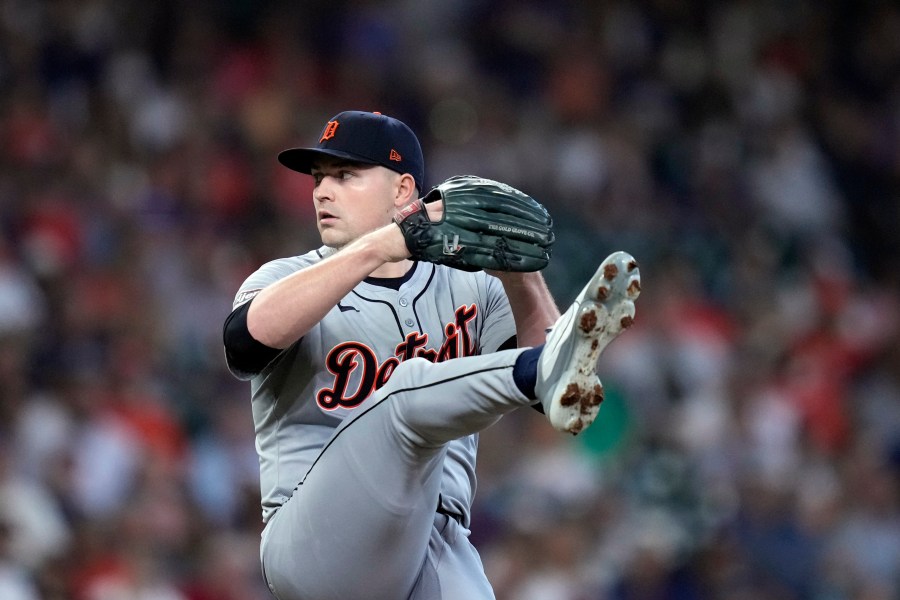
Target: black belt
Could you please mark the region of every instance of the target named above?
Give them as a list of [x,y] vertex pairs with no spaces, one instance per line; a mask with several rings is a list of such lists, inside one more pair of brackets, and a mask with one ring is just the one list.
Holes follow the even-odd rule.
[[442,501],[442,497],[439,495],[436,511],[437,513],[445,515],[455,520],[457,523],[462,524],[464,517],[463,515],[449,510],[443,507]]

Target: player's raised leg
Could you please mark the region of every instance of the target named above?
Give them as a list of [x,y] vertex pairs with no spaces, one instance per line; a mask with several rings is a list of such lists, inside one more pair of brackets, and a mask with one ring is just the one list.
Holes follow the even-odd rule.
[[[519,352],[514,350],[482,356],[465,357],[437,364],[418,358],[400,364],[387,382],[359,411],[340,425],[292,497],[277,512],[264,535],[262,553],[268,581],[280,600],[366,598],[376,600],[402,598],[467,598],[485,600],[494,598],[474,548],[466,543],[453,549],[448,565],[470,565],[441,573],[444,547],[428,552],[432,540],[445,457],[449,442],[484,429],[512,410],[535,402],[517,389],[511,374]],[[455,529],[461,526],[444,518],[441,525]]]
[[619,251],[606,258],[566,312],[562,315],[549,333],[538,364],[536,392],[551,423],[558,430],[577,434],[592,423],[596,417],[603,398],[603,387],[597,375],[598,356],[610,342],[633,323],[635,312],[634,301],[640,293],[640,272],[636,261],[629,253]]

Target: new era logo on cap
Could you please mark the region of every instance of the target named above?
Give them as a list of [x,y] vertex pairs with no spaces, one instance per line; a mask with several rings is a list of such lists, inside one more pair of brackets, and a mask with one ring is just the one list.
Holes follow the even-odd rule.
[[378,164],[397,172],[411,174],[420,190],[424,190],[424,160],[418,139],[409,127],[397,119],[376,112],[346,111],[335,116],[327,122],[321,133],[317,146],[312,148],[294,148],[283,151],[278,156],[278,160],[290,169],[309,174],[314,161],[324,155],[366,164]]

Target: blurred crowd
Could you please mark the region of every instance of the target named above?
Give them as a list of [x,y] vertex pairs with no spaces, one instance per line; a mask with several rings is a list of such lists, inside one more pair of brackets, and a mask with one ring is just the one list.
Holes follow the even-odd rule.
[[257,566],[261,515],[248,386],[226,373],[220,330],[240,281],[266,259],[303,253],[318,245],[308,179],[280,167],[274,157],[284,147],[313,144],[326,118],[346,109],[377,110],[408,122],[424,144],[428,186],[454,174],[473,173],[507,182],[537,197],[554,214],[559,238],[545,278],[564,307],[604,255],[624,248],[640,261],[644,284],[635,326],[611,346],[601,366],[608,395],[596,425],[576,439],[558,435],[532,411],[516,412],[482,435],[472,535],[500,600],[897,600],[900,586],[900,6],[890,1],[398,0],[223,1],[3,0],[0,11],[0,596],[4,600],[252,600],[268,598]]

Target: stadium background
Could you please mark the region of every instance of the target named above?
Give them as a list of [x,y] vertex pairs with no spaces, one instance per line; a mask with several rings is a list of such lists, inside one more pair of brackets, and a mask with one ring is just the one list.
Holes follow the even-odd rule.
[[476,173],[520,186],[547,205],[558,221],[559,240],[546,279],[563,306],[600,257],[621,247],[640,259],[644,283],[636,326],[611,348],[603,367],[609,394],[598,426],[574,440],[554,434],[535,414],[517,413],[483,435],[473,535],[500,600],[672,599],[885,600],[900,598],[900,277],[900,9],[892,2],[588,0],[226,1],[3,0],[0,7],[0,595],[5,600],[249,600],[267,598],[258,569],[259,495],[247,387],[227,376],[221,351],[221,324],[240,280],[264,260],[305,250],[317,244],[307,182],[276,164],[279,149],[313,140],[326,118],[344,109],[380,110],[409,122],[424,142],[428,184],[458,173]]

